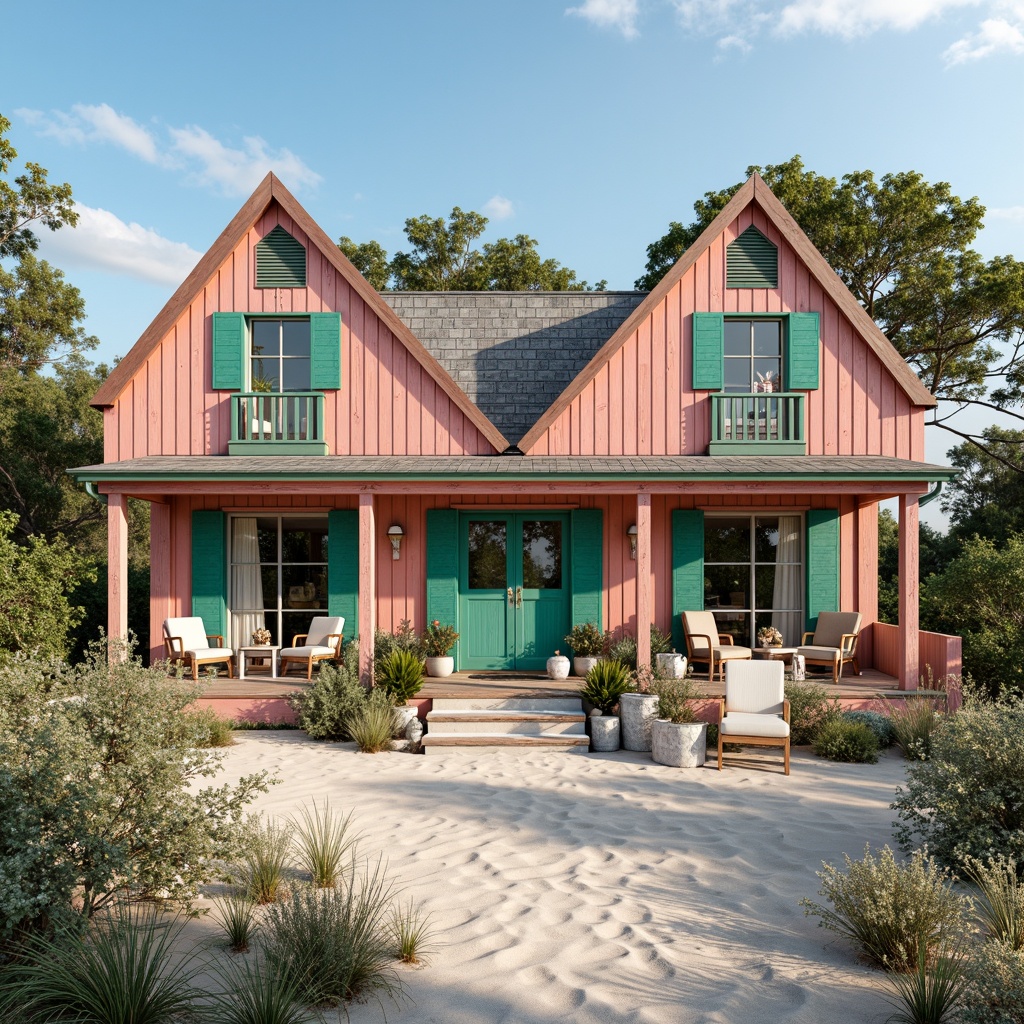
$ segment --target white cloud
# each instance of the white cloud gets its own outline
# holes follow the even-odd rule
[[[128,116],[120,114],[106,103],[97,105],[75,104],[70,113],[55,110],[49,115],[41,111],[25,109],[15,111],[20,117],[36,127],[42,135],[53,137],[65,144],[84,144],[97,141],[113,143],[150,163],[160,163],[160,156],[155,138],[151,133]]]
[[[495,195],[488,200],[483,206],[483,211],[490,219],[497,220],[504,220],[513,216],[515,211],[512,201],[500,195]]]
[[[1024,221],[1024,205],[1001,208],[991,208],[986,211],[987,218],[1000,220],[1017,221]]]
[[[748,53],[753,49],[752,44],[746,39],[739,35],[728,35],[719,39],[716,45],[720,51],[735,50],[743,54]]]
[[[977,31],[965,36],[951,45],[943,55],[948,67],[981,59],[996,54],[1024,55],[1024,4],[1005,4],[1007,17],[988,18],[982,21]]]
[[[639,9],[639,0],[585,0],[580,7],[567,8],[565,13],[578,16],[601,28],[617,29],[626,39],[636,38],[639,34],[636,25]]]
[[[65,227],[56,232],[43,232],[39,235],[41,251],[45,257],[61,267],[73,266],[81,269],[107,271],[165,285],[177,285],[188,275],[202,255],[185,243],[174,242],[136,223],[126,223],[109,211],[76,204],[79,220],[76,228]]]
[[[982,0],[793,0],[784,6],[779,15],[775,30],[782,34],[793,34],[809,31],[816,31],[849,39],[885,29],[908,31],[918,27],[928,20],[940,17],[949,10],[978,5]]]

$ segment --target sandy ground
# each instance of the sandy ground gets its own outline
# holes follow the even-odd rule
[[[742,754],[743,766],[683,770],[658,766],[645,754],[478,753],[416,756],[400,753],[361,755],[349,744],[312,743],[300,732],[241,733],[224,760],[223,780],[265,768],[282,779],[255,807],[282,818],[314,798],[353,812],[367,855],[385,854],[392,874],[433,916],[435,951],[426,967],[400,970],[409,999],[383,1008],[391,1024],[547,1024],[553,1022],[729,1023],[882,1021],[892,1011],[881,974],[860,964],[846,944],[805,916],[798,900],[816,896],[820,863],[892,842],[890,801],[903,778],[903,761],[891,753],[875,765],[839,765],[795,750],[791,777],[782,776],[779,756]],[[353,1024],[384,1021],[383,1009],[373,1003],[349,1007]],[[209,917],[188,925],[189,940],[214,940],[219,931]]]

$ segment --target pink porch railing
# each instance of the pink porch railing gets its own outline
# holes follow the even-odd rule
[[[919,660],[918,685],[932,685],[943,689],[949,676],[960,676],[962,672],[962,638],[955,636],[925,631],[919,631]],[[873,660],[875,668],[889,675],[899,677],[901,652],[898,626],[890,624],[877,622],[872,625],[873,641]]]

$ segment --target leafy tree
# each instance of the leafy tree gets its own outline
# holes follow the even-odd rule
[[[563,266],[555,259],[541,260],[536,247],[538,242],[523,233],[512,239],[503,238],[494,243],[485,244],[483,248],[483,259],[487,280],[487,289],[501,291],[573,291],[590,290],[587,281],[578,281],[575,271]],[[594,290],[604,291],[608,282],[603,280],[598,282]]]
[[[386,250],[378,242],[373,241],[357,244],[347,236],[342,236],[337,243],[341,251],[372,286],[379,291],[386,288],[391,275],[391,270]]]
[[[954,405],[952,410],[934,413],[931,423],[989,451],[982,436],[957,430],[949,421],[968,405],[1007,411],[1024,406],[1024,360],[1020,359],[1024,324],[1024,264],[1007,255],[986,262],[970,246],[982,224],[985,209],[976,198],[961,200],[946,182],[929,183],[917,172],[886,174],[877,180],[871,171],[855,171],[838,180],[805,170],[799,155],[782,164],[748,168],[748,175],[758,171],[832,267],[935,396]],[[696,220],[687,226],[672,221],[667,233],[649,246],[646,273],[636,283],[639,288],[652,289],[742,185],[738,183],[721,191],[708,193],[694,205]],[[1024,470],[1024,459],[1007,464]],[[1024,421],[1024,413],[1010,413]]]
[[[879,621],[894,624],[898,624],[899,590],[899,531],[898,522],[889,509],[881,509],[879,513],[879,580],[878,585]],[[919,580],[924,581],[931,575],[943,572],[950,562],[959,553],[960,545],[956,538],[941,533],[925,523],[921,523],[919,529]]]

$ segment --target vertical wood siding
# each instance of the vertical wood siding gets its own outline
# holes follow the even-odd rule
[[[212,390],[212,312],[221,311],[298,313],[336,311],[342,314],[342,388],[325,392],[325,427],[330,453],[340,455],[492,454],[494,449],[401,343],[275,203],[226,259],[105,414],[105,462],[151,455],[205,455],[226,453],[230,432],[230,392]],[[257,289],[254,285],[254,244],[278,223],[308,248],[307,287],[298,289]]]
[[[778,235],[756,205],[750,205],[708,249],[527,453],[533,455],[697,455],[705,452],[710,439],[710,392],[692,392],[692,313],[723,310],[728,313],[819,311],[821,315],[822,350],[820,388],[806,393],[807,455],[880,455],[919,460],[924,456],[924,409],[914,407],[879,360],[813,278],[788,244]],[[725,284],[725,250],[729,243],[753,223],[779,247],[779,286],[774,289],[726,289]]]

